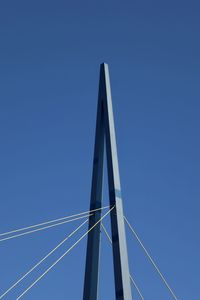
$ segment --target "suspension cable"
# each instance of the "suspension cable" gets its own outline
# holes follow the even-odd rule
[[[21,299],[34,285],[40,280],[63,258],[81,241],[87,234],[109,214],[114,208],[114,205],[110,210],[101,217],[93,226],[78,239],[66,252],[62,255],[47,269],[46,269],[44,273],[42,274],[19,296],[15,299],[17,300]]]
[[[104,232],[106,235],[111,245],[112,245],[112,241],[110,236],[108,232],[103,223],[101,223],[102,228],[104,231]]]
[[[171,294],[174,299],[177,300],[178,300],[176,296],[166,280],[160,270],[151,256],[147,250],[139,237],[133,228],[130,224],[125,216],[124,217],[125,221],[127,224],[129,228],[139,243],[146,255],[157,272],[165,285]]]
[[[144,298],[141,292],[136,283],[130,273],[130,279],[133,285],[137,291],[141,299],[142,300],[144,300]]]
[[[0,238],[0,242],[11,239],[15,238],[29,234],[39,231],[43,230],[57,226],[67,223],[78,220],[84,218],[88,217],[94,214],[88,214],[90,215],[82,216],[68,220],[58,223],[50,225],[36,229],[29,231],[25,232],[15,235],[11,236],[1,239]]]
[[[130,273],[129,275],[131,282],[136,289],[141,299],[142,300],[144,300],[144,298],[139,288],[131,275]],[[110,236],[107,230],[103,224],[104,223],[101,223],[102,229],[103,227],[104,232],[106,235],[111,245],[112,245],[112,241]]]
[[[38,227],[52,223],[76,217],[83,215],[84,215],[101,210],[103,210],[109,207],[110,206],[105,206],[100,208],[99,208],[83,212],[71,215],[72,216],[66,216],[61,218],[55,219],[41,223],[33,225],[27,227],[21,228],[6,232],[0,234],[0,236],[2,236],[14,233],[21,231],[22,231],[36,227]]]
[[[86,220],[72,232],[66,237],[53,249],[46,255],[36,264],[21,277],[9,288],[1,295],[0,294],[0,299],[1,299],[9,292],[15,287],[26,277],[35,269],[45,260],[52,254],[65,242],[77,232],[88,220],[88,219]]]

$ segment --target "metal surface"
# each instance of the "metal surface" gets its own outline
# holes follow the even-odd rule
[[[101,64],[100,71],[99,91],[98,100],[97,118],[95,142],[93,168],[92,185],[90,209],[99,208],[102,204],[103,159],[104,153],[104,140],[106,140],[107,163],[110,206],[116,205],[115,206],[111,213],[111,219],[112,241],[115,284],[115,292],[117,300],[132,300],[131,287],[129,273],[128,257],[125,232],[120,182],[117,152],[114,123],[110,85],[109,73],[107,64]],[[99,260],[100,238],[100,223],[88,236],[85,276],[83,300],[98,300],[98,295]],[[94,223],[100,219],[101,215],[100,211],[99,211],[89,218],[89,228],[91,228]]]

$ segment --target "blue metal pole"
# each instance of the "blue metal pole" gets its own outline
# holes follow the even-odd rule
[[[110,85],[108,65],[103,63],[100,68],[100,74],[99,89],[97,117],[95,143],[93,167],[92,186],[90,205],[90,209],[100,208],[102,201],[103,162],[104,150],[104,140],[106,140],[107,163],[110,207],[116,206],[111,213],[111,221],[113,258],[115,282],[115,292],[117,300],[132,300],[131,288],[129,271],[127,247],[123,214],[123,207],[121,195],[120,179],[119,172],[117,152],[115,132]],[[88,234],[86,262],[83,300],[98,300],[99,259],[100,241],[100,223]],[[101,218],[101,212],[99,211],[89,218],[89,229]]]
[[[127,245],[126,240],[122,198],[121,191],[119,171],[117,151],[115,131],[112,102],[110,84],[108,65],[106,64],[101,64],[102,82],[102,88],[104,92],[103,103],[104,108],[106,145],[107,157],[108,179],[110,206],[115,205],[115,209],[111,212],[111,221],[113,256],[114,269],[115,283],[115,291],[117,300],[131,300],[132,298],[130,277],[128,259]]]
[[[90,210],[101,208],[102,204],[102,192],[103,170],[104,142],[104,132],[103,109],[101,97],[101,93],[100,84],[99,85],[99,91],[97,113],[96,129],[94,150],[93,167],[92,183],[90,205]],[[86,260],[84,285],[83,300],[97,300],[98,296],[99,263],[100,241],[100,228],[101,224],[99,223],[93,230],[89,232],[88,236]],[[92,215],[89,219],[89,230],[101,217],[101,209]]]

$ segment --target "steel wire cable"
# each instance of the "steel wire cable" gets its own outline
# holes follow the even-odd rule
[[[91,215],[82,216],[68,220],[58,223],[50,225],[36,229],[29,231],[24,232],[19,234],[10,236],[2,239],[0,239],[0,242],[15,238],[29,234],[40,231],[54,227],[67,223],[74,221],[91,216],[93,214],[89,214]]]
[[[144,300],[144,298],[138,286],[135,281],[131,275],[130,273],[129,275],[131,282],[137,291],[141,299],[142,300]],[[104,232],[106,235],[111,245],[112,245],[112,241],[110,236],[107,230],[103,224],[104,223],[101,223],[102,229],[103,227]]]
[[[52,254],[65,242],[77,232],[88,220],[89,219],[87,219],[72,232],[66,237],[54,248],[46,255],[36,264],[21,277],[9,288],[1,295],[0,294],[0,299],[1,299],[15,287],[37,267],[44,261]]]
[[[143,250],[150,261],[151,263],[154,267],[157,272],[165,285],[171,294],[174,299],[177,300],[178,300],[175,294],[164,277],[157,265],[147,250],[139,237],[129,222],[125,216],[124,217],[124,218],[129,228],[133,234],[135,238],[136,238]]]
[[[2,233],[0,233],[0,236],[2,236],[14,233],[21,231],[22,231],[36,227],[38,227],[52,223],[76,217],[83,215],[89,214],[93,212],[100,211],[98,210],[103,210],[109,207],[110,206],[106,206],[99,208],[83,212],[75,214],[69,215],[71,216],[66,216],[61,218],[55,219],[48,221],[47,221],[33,225],[22,228],[17,229],[10,231]]]
[[[49,271],[71,251],[86,235],[95,227],[113,210],[115,206],[113,206],[110,210],[103,215],[92,227],[88,229],[88,231],[83,234],[66,252],[62,255],[48,268],[27,288],[24,292],[19,295],[16,299],[17,300],[21,299],[34,285],[46,275]]]

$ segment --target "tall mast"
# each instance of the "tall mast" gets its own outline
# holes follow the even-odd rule
[[[115,280],[115,294],[117,300],[132,300],[127,248],[123,212],[123,205],[122,201],[117,151],[115,132],[110,83],[108,65],[104,63],[100,67],[100,75],[98,101],[94,155],[93,166],[92,184],[90,206],[90,210],[102,207],[102,184],[103,178],[104,142],[106,146],[107,162],[108,180],[110,207],[115,207],[111,212],[112,249],[113,253],[114,274]],[[94,229],[89,232],[88,236],[86,262],[83,300],[97,300],[98,298],[99,261],[100,241],[100,228],[101,224],[99,223]],[[89,217],[89,230],[101,217],[101,211],[99,210]]]

